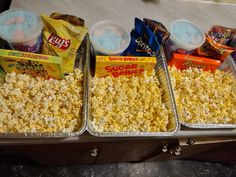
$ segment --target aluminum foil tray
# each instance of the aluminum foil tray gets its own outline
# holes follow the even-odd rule
[[[155,68],[156,74],[159,79],[160,83],[161,86],[164,92],[163,99],[167,107],[171,112],[170,116],[170,120],[169,129],[172,131],[166,132],[98,132],[94,131],[91,125],[92,116],[91,115],[91,95],[90,90],[91,86],[92,74],[90,68],[88,68],[88,99],[87,130],[91,135],[101,137],[158,137],[171,136],[176,133],[179,129],[179,124],[177,112],[172,89],[169,76],[167,65],[164,53],[162,47],[161,50],[158,55],[157,60],[157,64]],[[92,63],[90,63],[93,58],[94,61],[94,57],[91,57],[91,60],[88,61],[88,66],[94,67],[94,65],[89,65]],[[95,61],[92,62],[95,63]]]
[[[86,128],[86,120],[87,98],[87,79],[86,62],[90,52],[89,47],[89,41],[88,34],[84,39],[79,49],[78,50],[76,59],[75,64],[75,68],[80,68],[83,72],[84,76],[83,87],[83,99],[82,118],[82,124],[80,128],[80,129],[75,132],[67,133],[60,132],[56,133],[11,133],[0,133],[0,138],[57,138],[73,137],[81,135],[85,130]]]
[[[236,124],[194,124],[185,122],[181,122],[181,124],[185,126],[190,128],[203,129],[224,129],[228,128],[231,129],[236,128]],[[236,64],[234,62],[232,57],[230,55],[223,63],[219,68],[219,70],[226,71],[224,72],[232,73],[236,79]],[[233,90],[236,94],[236,87],[235,90]]]

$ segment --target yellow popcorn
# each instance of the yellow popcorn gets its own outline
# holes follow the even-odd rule
[[[92,98],[91,102],[92,106],[92,120],[91,124],[93,129],[97,132],[159,132],[168,131],[169,117],[169,112],[165,105],[162,101],[162,96],[163,92],[161,88],[157,77],[153,73],[150,77],[145,74],[143,77],[133,76],[128,78],[124,76],[117,77],[113,77],[109,76],[100,78],[94,77],[92,81],[92,86],[91,90],[92,94]]]
[[[0,132],[12,132],[16,133],[25,132],[73,132],[77,130],[81,127],[82,119],[81,121],[82,108],[83,74],[79,69],[75,69],[75,71],[67,76],[62,80],[53,80],[55,79],[46,80],[39,78],[32,77],[28,75],[18,74],[15,73],[7,74],[5,83],[0,86]]]
[[[181,121],[194,124],[236,124],[236,94],[234,90],[236,80],[233,75],[217,70],[213,74],[209,71],[203,71],[202,69],[192,68],[180,71],[174,67],[169,68],[173,88],[179,116]]]

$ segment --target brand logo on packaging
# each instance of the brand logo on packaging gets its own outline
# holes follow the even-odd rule
[[[142,40],[142,37],[138,37],[140,38],[135,39],[135,43],[136,42],[138,46],[136,50],[136,52],[145,52],[149,55],[152,56],[156,56],[157,54],[157,52],[153,51],[149,45],[145,42]]]
[[[68,49],[71,43],[70,39],[68,40],[69,39],[64,39],[58,36],[54,33],[52,33],[48,38],[48,42],[58,48],[66,50],[67,49]]]

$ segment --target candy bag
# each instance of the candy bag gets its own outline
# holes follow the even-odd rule
[[[228,56],[230,54],[234,51],[234,49],[230,47],[223,45],[220,44],[216,42],[208,35],[206,35],[206,40],[204,44],[199,48],[196,51],[197,54],[201,56],[205,56],[221,60],[222,61],[224,61]]]
[[[159,22],[149,19],[144,18],[143,20],[145,25],[149,27],[156,36],[159,44],[164,44],[168,39],[170,35],[170,34],[167,30],[164,25]]]
[[[87,28],[84,27],[84,21],[81,19],[71,15],[66,15],[57,13],[53,13],[50,17],[45,15],[41,15],[42,20],[44,24],[43,35],[43,40],[42,53],[44,54],[61,56],[63,60],[63,69],[64,73],[66,73],[73,72],[74,68],[74,65],[77,51],[81,44],[87,32]]]
[[[216,42],[223,45],[227,45],[232,41],[233,37],[236,32],[236,30],[234,29],[222,26],[214,25],[208,33],[209,37],[215,41]]]
[[[160,48],[160,45],[157,40],[155,35],[154,34],[143,22],[143,21],[137,18],[135,18],[135,28],[131,31],[130,36],[131,34],[131,41],[129,47],[124,51],[122,55],[143,56],[156,56]]]

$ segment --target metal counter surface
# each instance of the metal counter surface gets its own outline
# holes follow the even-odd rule
[[[55,144],[68,143],[97,142],[119,141],[130,141],[140,139],[171,139],[186,138],[205,137],[209,138],[214,137],[225,137],[229,136],[236,137],[236,129],[230,129],[226,130],[226,129],[222,130],[216,129],[218,130],[201,130],[185,129],[172,136],[164,137],[121,137],[123,138],[111,137],[107,138],[95,137],[91,135],[87,132],[85,132],[80,136],[78,137],[60,138],[13,138],[9,139],[9,138],[0,139],[0,145],[16,145],[37,144]]]

